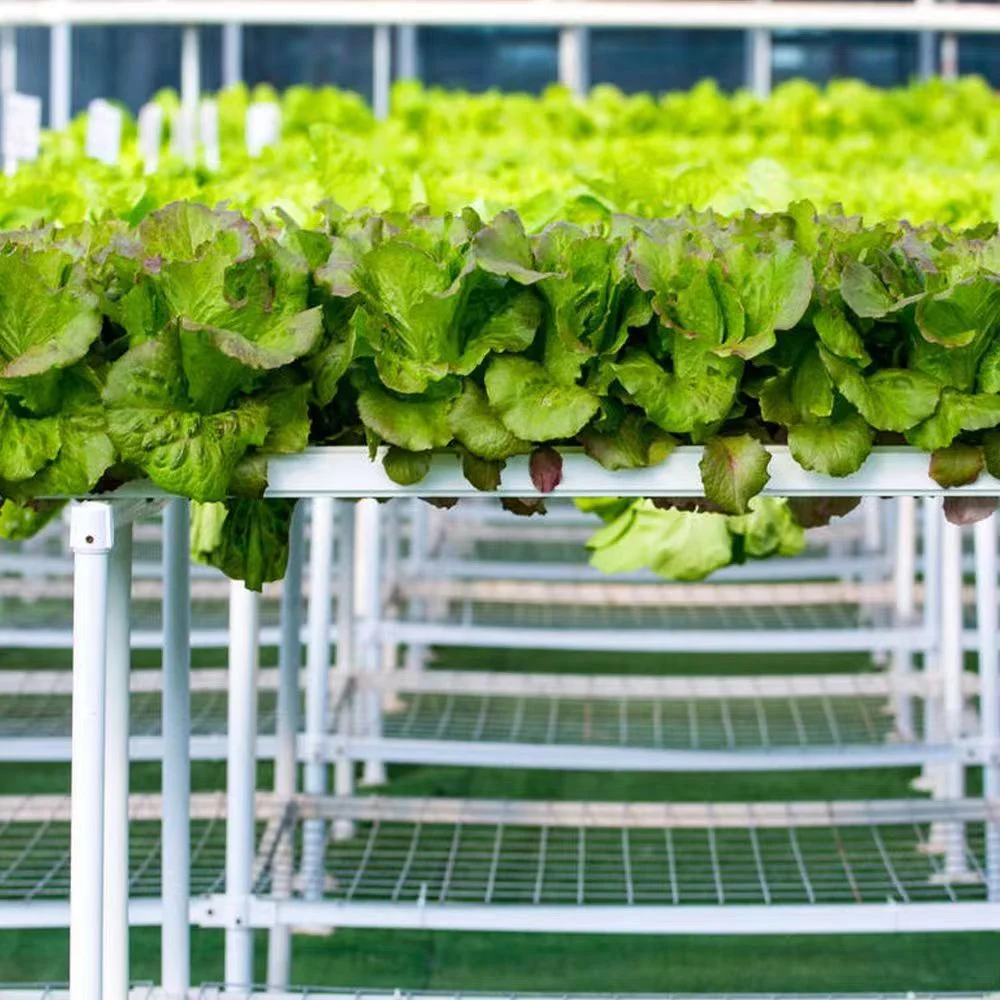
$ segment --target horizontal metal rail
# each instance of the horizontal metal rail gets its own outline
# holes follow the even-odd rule
[[[813,2],[800,0],[771,4],[734,0],[617,0],[613,3],[590,0],[559,0],[545,4],[536,0],[477,0],[476,4],[455,0],[316,0],[150,0],[128,3],[117,0],[20,0],[0,6],[0,25],[111,24],[182,24],[348,25],[493,26],[728,29],[782,29],[896,32],[942,31],[963,34],[1000,33],[1000,9],[984,3],[948,4]]]

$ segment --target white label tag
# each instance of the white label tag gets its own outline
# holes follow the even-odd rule
[[[86,141],[85,147],[87,156],[108,165],[114,165],[118,163],[120,155],[122,128],[122,113],[118,108],[102,99],[94,99],[88,106]]]
[[[33,96],[16,93],[4,94],[2,102],[2,138],[0,144],[6,168],[11,171],[18,161],[34,161],[38,155],[40,142],[41,122],[41,99]]]
[[[200,109],[199,128],[203,154],[203,161],[206,167],[211,170],[218,170],[221,165],[221,161],[219,141],[219,126],[218,107],[215,100],[207,99],[202,102]]]
[[[164,117],[162,108],[158,105],[152,103],[148,103],[140,109],[138,120],[138,144],[140,155],[144,163],[144,169],[147,174],[155,172],[158,168],[162,138]]]
[[[245,128],[247,153],[253,158],[258,157],[264,149],[276,145],[280,137],[281,121],[281,110],[278,104],[270,102],[254,102],[249,105],[246,113]]]
[[[186,163],[193,163],[196,144],[196,123],[194,117],[189,108],[181,107],[172,121],[170,146],[172,154],[183,159]]]

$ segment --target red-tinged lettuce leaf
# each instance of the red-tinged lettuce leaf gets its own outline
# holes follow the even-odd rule
[[[552,492],[562,482],[563,468],[563,459],[557,450],[551,447],[543,447],[532,452],[529,464],[529,472],[532,483],[538,491],[544,494]]]
[[[858,507],[861,501],[860,497],[810,497],[806,498],[788,498],[787,503],[791,514],[802,527],[807,529],[826,526],[836,517],[843,517]]]
[[[931,456],[929,473],[932,479],[944,488],[955,488],[975,482],[984,468],[985,462],[984,450],[980,446],[960,443],[956,443],[935,451]]]
[[[760,442],[745,434],[740,436],[724,437],[714,437],[705,444],[703,455],[699,465],[706,498],[728,514],[743,514],[747,512],[750,500],[762,491],[769,478],[768,471],[771,456]]]
[[[996,511],[998,503],[998,497],[960,497],[950,496],[944,498],[944,514],[949,523],[961,526],[977,523],[989,517]]]
[[[518,516],[526,516],[543,515],[547,513],[544,500],[532,498],[517,498],[505,497],[500,499],[502,507],[509,512]]]

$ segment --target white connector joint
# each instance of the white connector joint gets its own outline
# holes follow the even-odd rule
[[[111,503],[95,501],[86,501],[72,504],[70,519],[70,548],[77,555],[109,553],[114,544],[114,512]]]

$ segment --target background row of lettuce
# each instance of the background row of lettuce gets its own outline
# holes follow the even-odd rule
[[[835,204],[867,218],[966,225],[997,217],[1000,189],[1000,123],[996,96],[983,81],[971,77],[951,84],[935,80],[884,92],[856,82],[839,82],[823,90],[802,82],[784,84],[766,101],[742,92],[728,97],[707,83],[687,93],[627,96],[602,86],[581,102],[556,87],[542,96],[450,93],[402,83],[394,90],[390,119],[377,123],[358,95],[327,89],[293,88],[280,98],[271,91],[236,88],[219,94],[222,169],[191,169],[168,157],[154,175],[144,176],[130,121],[121,165],[108,168],[85,158],[83,121],[62,134],[45,136],[40,162],[22,166],[16,177],[0,181],[0,225],[9,228],[44,220],[76,221],[110,214],[136,222],[151,209],[185,197],[214,205],[224,201],[245,212],[279,206],[304,225],[317,225],[316,204],[329,197],[347,209],[405,210],[420,202],[438,214],[472,205],[486,218],[509,207],[518,210],[529,232],[558,219],[583,223],[606,219],[617,211],[658,218],[691,207],[723,212],[784,210],[790,202],[808,197],[823,210]],[[244,115],[249,100],[281,100],[284,141],[255,161],[242,152]],[[158,97],[170,120],[177,112],[177,96],[165,92]]]
[[[76,495],[138,477],[201,502],[231,500],[216,512],[213,557],[226,571],[255,585],[281,574],[289,505],[254,501],[265,488],[267,457],[319,443],[387,444],[386,469],[400,483],[420,482],[434,449],[455,448],[471,483],[493,489],[508,457],[530,453],[536,484],[550,490],[560,476],[559,447],[576,444],[609,469],[640,467],[662,462],[678,443],[704,444],[702,471],[707,501],[718,512],[743,516],[767,480],[767,442],[786,443],[802,467],[838,477],[857,470],[876,441],[906,441],[931,453],[931,472],[944,486],[968,482],[985,467],[1000,473],[1000,238],[994,223],[961,232],[816,214],[807,202],[781,213],[724,218],[705,212],[654,220],[623,216],[586,228],[559,221],[531,237],[511,210],[486,223],[470,208],[459,215],[347,213],[328,203],[321,227],[304,229],[279,216],[250,220],[238,213],[182,201],[150,214],[136,227],[119,220],[8,232],[0,238],[0,495],[17,502],[0,509],[8,533],[28,531],[52,508],[29,509],[41,497]]]

